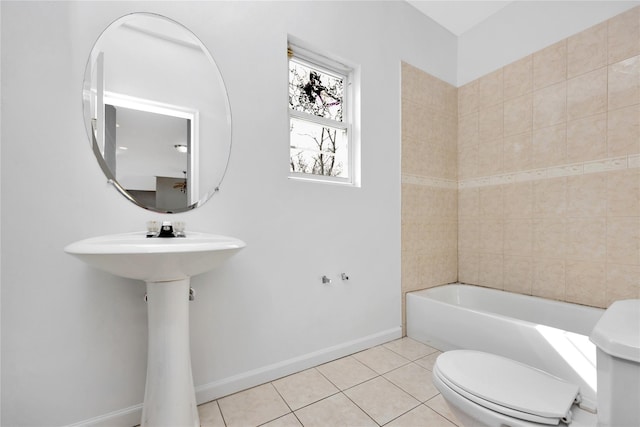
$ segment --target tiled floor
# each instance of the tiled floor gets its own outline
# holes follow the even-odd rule
[[[305,426],[335,427],[340,426],[443,427],[456,427],[457,421],[431,381],[431,368],[440,351],[408,338],[403,338],[247,390],[199,406],[201,427],[241,427],[264,426],[274,427]]]

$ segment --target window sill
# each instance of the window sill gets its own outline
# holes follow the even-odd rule
[[[331,177],[326,177],[318,175],[291,173],[288,176],[289,179],[295,181],[316,183],[333,185],[345,187],[350,187],[359,188],[360,186],[352,181],[352,179]]]

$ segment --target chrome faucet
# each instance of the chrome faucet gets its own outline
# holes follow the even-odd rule
[[[158,227],[158,221],[149,221],[147,224],[147,230],[146,238],[165,238],[182,237],[186,237],[184,230],[185,226],[185,222],[174,222],[173,225],[171,221],[163,221],[161,226]]]
[[[163,221],[162,225],[158,234],[157,237],[162,238],[170,238],[175,237],[175,236],[172,223],[169,221]]]

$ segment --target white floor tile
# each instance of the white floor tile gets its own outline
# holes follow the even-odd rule
[[[201,427],[226,427],[218,405],[217,401],[213,401],[200,405],[198,409]]]
[[[302,425],[298,419],[292,412],[286,415],[276,419],[268,423],[262,425],[262,427],[302,427]]]
[[[280,379],[273,382],[274,386],[292,410],[295,410],[320,400],[340,391],[316,369],[312,368]]]
[[[414,363],[411,363],[389,372],[383,376],[421,402],[424,402],[440,393],[432,383],[432,372]]]
[[[454,427],[460,424],[432,383],[431,372],[439,351],[409,338],[402,338],[250,389],[198,406],[202,427],[251,427],[258,426],[277,427],[374,426],[387,424],[391,427],[413,426],[444,427]]]
[[[462,426],[460,422],[455,416],[451,410],[443,397],[439,394],[425,403],[428,406],[449,420],[453,423],[457,425]]]
[[[391,350],[412,361],[433,353],[437,352],[438,350],[429,346],[407,337],[398,339],[382,345],[386,348]]]
[[[355,403],[378,423],[382,425],[418,406],[420,402],[393,384],[389,381],[382,377],[377,377],[373,379],[345,391],[344,393]]]
[[[438,427],[455,427],[455,425],[430,408],[424,405],[421,405],[416,408],[408,412],[386,425],[388,427],[415,427],[419,426]]]
[[[378,376],[376,372],[369,368],[353,357],[349,356],[318,366],[317,369],[334,384],[341,390],[344,390]]]
[[[382,346],[377,346],[355,354],[352,356],[379,374],[383,374],[406,364],[411,361]]]
[[[366,427],[368,426],[377,427],[376,422],[351,401],[343,393],[339,393],[296,411],[296,415],[305,427],[324,427],[329,426],[334,427],[345,426],[353,426]]]
[[[218,401],[220,409],[226,423],[227,427],[238,427],[256,426],[268,422],[291,412],[290,409],[271,383],[263,385],[240,392],[223,398]]]
[[[436,351],[436,352],[416,360],[415,363],[416,363],[425,368],[431,371],[433,371],[433,367],[437,358],[440,354],[442,354],[440,351]]]

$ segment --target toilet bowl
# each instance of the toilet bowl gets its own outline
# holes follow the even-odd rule
[[[575,404],[580,400],[579,387],[539,370],[518,362],[499,356],[487,353],[469,350],[455,350],[439,355],[433,371],[433,382],[465,426],[475,426],[498,427],[502,426],[525,427],[565,424],[571,423],[575,412],[579,410]]]
[[[598,381],[601,386],[597,392],[598,415],[579,408],[580,398],[579,386],[522,363],[496,355],[472,350],[455,350],[443,353],[437,359],[433,369],[433,382],[454,413],[465,427],[538,427],[553,425],[577,427],[640,427],[640,369],[640,300],[616,301],[604,314],[594,329],[590,338],[598,348],[597,363]]]

